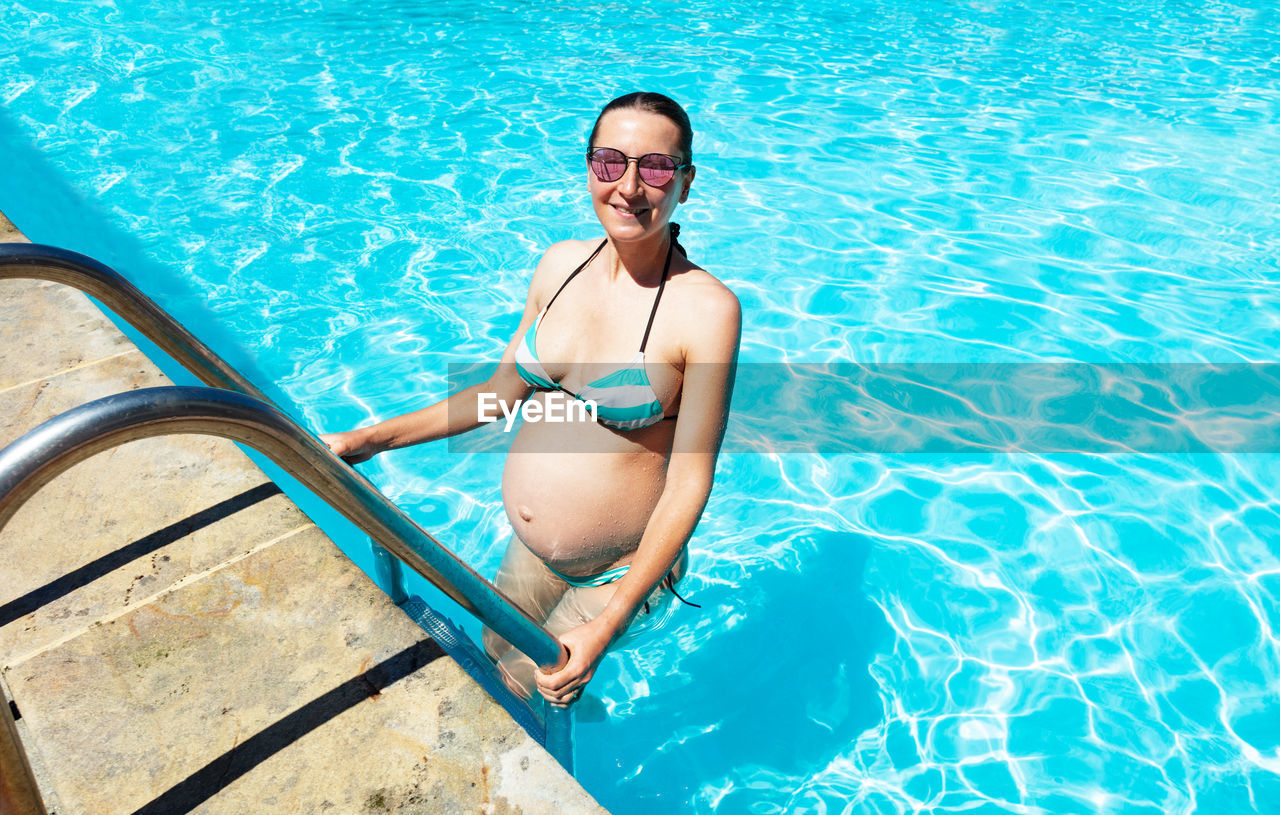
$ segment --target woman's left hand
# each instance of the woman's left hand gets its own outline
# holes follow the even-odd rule
[[[534,672],[539,692],[552,704],[563,706],[576,700],[583,687],[591,680],[600,661],[613,638],[613,632],[605,622],[597,618],[561,634],[558,639],[568,649],[569,657],[565,665],[558,670],[546,674],[540,668]]]

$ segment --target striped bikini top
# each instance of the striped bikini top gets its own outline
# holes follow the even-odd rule
[[[667,278],[676,234],[676,225],[672,224],[672,235],[661,280],[638,352],[631,361],[604,376],[585,385],[576,393],[566,390],[549,376],[538,359],[536,348],[537,332],[551,305],[572,279],[598,255],[608,241],[602,241],[588,258],[570,274],[527,331],[516,350],[515,359],[517,370],[522,379],[535,388],[562,391],[582,401],[595,401],[597,422],[618,430],[632,430],[649,426],[663,420],[663,408],[645,370],[645,348]]]

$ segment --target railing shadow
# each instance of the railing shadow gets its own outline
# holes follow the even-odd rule
[[[445,655],[438,643],[428,638],[411,646],[316,698],[222,754],[133,813],[133,815],[175,815],[190,812],[271,757],[329,721]]]
[[[0,606],[0,627],[7,625],[133,561],[155,552],[171,543],[269,498],[283,493],[275,483],[267,482],[218,503],[108,553]]]

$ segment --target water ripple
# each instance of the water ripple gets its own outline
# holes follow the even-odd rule
[[[732,285],[745,306],[744,362],[1272,362],[1280,330],[1280,214],[1273,203],[1280,162],[1280,62],[1271,57],[1280,22],[1269,5],[1053,2],[1032,12],[987,2],[732,3],[537,5],[320,2],[77,4],[24,0],[0,10],[0,35],[23,48],[0,56],[0,137],[41,160],[20,163],[0,205],[31,237],[108,259],[211,343],[279,389],[317,429],[384,419],[445,395],[448,363],[495,359],[511,334],[538,251],[557,239],[595,235],[579,157],[592,115],[606,98],[640,86],[664,90],[687,104],[696,126],[697,183],[680,216],[689,253]],[[593,687],[610,718],[579,725],[579,775],[610,811],[1151,813],[1272,812],[1280,801],[1277,678],[1280,674],[1280,464],[1274,455],[878,454],[874,455],[727,454],[693,548],[688,590],[703,611],[676,609],[661,636],[607,658]],[[501,458],[428,447],[384,455],[368,475],[484,572],[493,570],[508,531],[497,492]],[[824,402],[801,413],[816,436],[855,420],[875,429],[874,404],[848,416]],[[85,203],[81,213],[33,197],[51,184]]]

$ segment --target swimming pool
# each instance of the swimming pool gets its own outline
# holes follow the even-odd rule
[[[27,0],[0,9],[0,82],[0,141],[18,161],[0,188],[0,207],[34,240],[84,251],[116,266],[315,428],[333,429],[392,415],[444,394],[449,365],[492,356],[513,331],[527,276],[541,246],[594,233],[579,154],[592,115],[610,96],[639,87],[664,91],[686,104],[694,120],[697,184],[680,216],[689,253],[736,289],[746,312],[742,358],[751,363],[1254,362],[1274,360],[1280,332],[1280,224],[1274,194],[1280,175],[1280,18],[1268,5],[1049,2],[1031,10],[987,2],[551,4],[530,10],[474,1],[435,8],[343,2],[61,3]],[[580,780],[612,812],[1269,812],[1280,806],[1280,458],[1273,454],[761,454],[731,449],[694,542],[687,594],[702,610],[677,609],[660,642],[609,658],[592,687],[609,717],[578,725]],[[416,519],[491,574],[507,532],[497,490],[501,459],[435,446],[390,454],[365,471]]]

